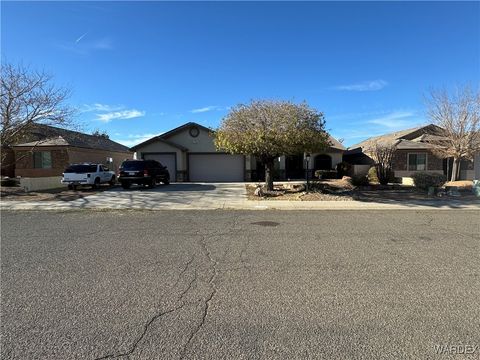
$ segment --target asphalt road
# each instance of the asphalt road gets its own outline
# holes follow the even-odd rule
[[[149,212],[133,211],[105,212],[85,211],[61,213],[47,212],[2,212],[1,243],[1,311],[2,359],[94,359],[107,358],[152,359],[307,359],[377,359],[480,358],[480,212],[476,211],[395,211],[281,211],[167,211]],[[473,354],[453,355],[454,348],[449,348],[450,355],[436,355],[435,345],[464,345],[477,347]]]

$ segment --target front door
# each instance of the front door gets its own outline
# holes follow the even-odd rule
[[[305,172],[303,166],[303,154],[298,154],[300,155],[289,155],[285,157],[285,166],[286,178],[289,179],[305,179]]]

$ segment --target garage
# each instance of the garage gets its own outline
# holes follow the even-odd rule
[[[159,162],[164,166],[166,166],[169,172],[170,176],[170,181],[175,183],[176,179],[176,154],[174,153],[143,153],[143,158],[146,160],[155,160]]]
[[[243,155],[218,154],[214,153],[204,154],[198,154],[192,153],[188,155],[189,180],[193,182],[239,182],[244,181],[245,160]]]

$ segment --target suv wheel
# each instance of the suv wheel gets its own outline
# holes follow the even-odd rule
[[[100,183],[100,178],[96,177],[98,178],[95,178],[94,183],[92,186],[92,189],[97,189],[99,187]]]
[[[156,179],[154,178],[152,178],[150,183],[149,186],[151,188],[155,188],[156,184]]]

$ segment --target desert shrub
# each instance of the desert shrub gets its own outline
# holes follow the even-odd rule
[[[367,176],[368,180],[373,183],[378,183],[379,181],[377,174],[376,168],[372,166],[369,170]]]
[[[356,175],[352,177],[351,180],[352,185],[357,186],[368,186],[369,184],[369,179],[367,175]]]
[[[412,176],[415,187],[424,190],[428,190],[429,187],[439,187],[443,185],[446,181],[446,176],[442,174],[431,173],[425,172],[419,172],[412,175]]]
[[[337,172],[332,170],[316,170],[314,173],[315,177],[319,179],[337,179],[338,177]]]
[[[344,176],[348,176],[351,174],[352,166],[352,165],[346,162],[342,161],[336,165],[336,169],[338,178],[340,179]]]

